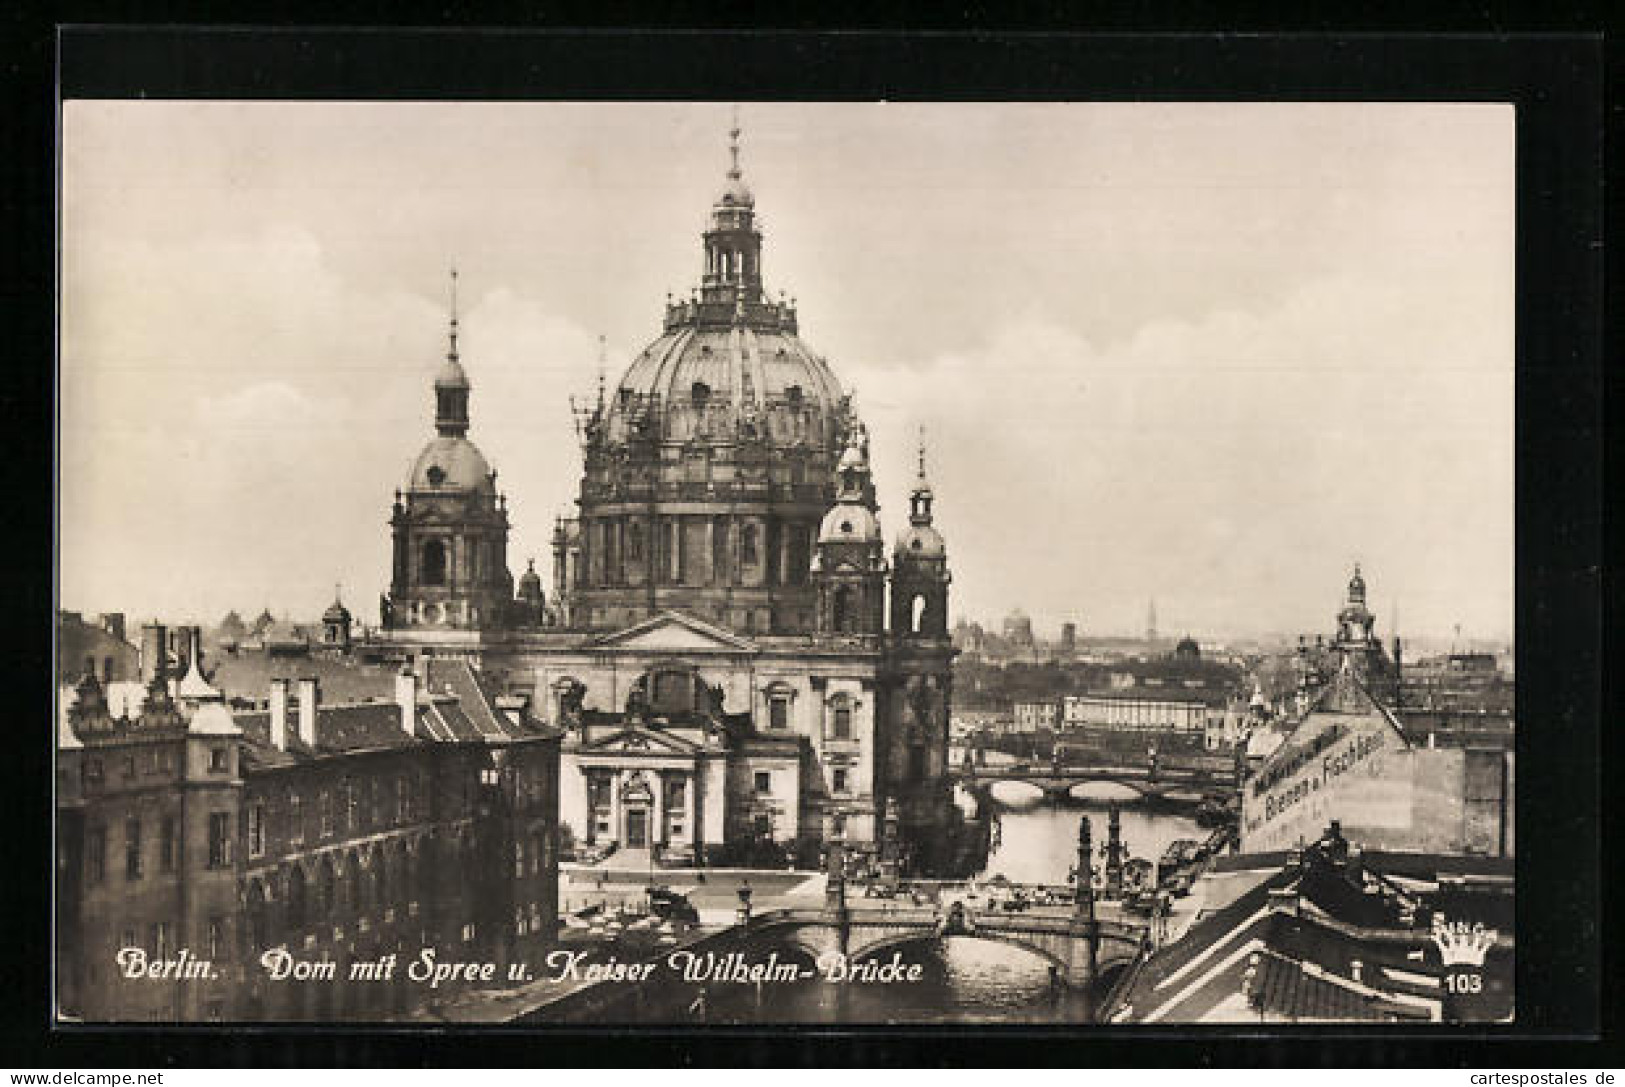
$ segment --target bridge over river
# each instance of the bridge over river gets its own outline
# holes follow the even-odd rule
[[[1059,803],[1071,798],[1079,786],[1092,783],[1106,783],[1124,786],[1135,791],[1144,799],[1196,803],[1206,800],[1222,802],[1233,796],[1237,788],[1236,775],[1232,769],[1221,770],[1199,765],[1158,766],[1153,764],[1076,766],[1051,764],[991,766],[962,765],[951,772],[951,780],[982,799],[988,795],[993,785],[1007,782],[1028,785],[1040,790],[1046,800]]]
[[[803,951],[816,962],[837,954],[852,963],[922,939],[967,936],[1022,947],[1050,962],[1059,980],[1075,988],[1090,988],[1103,971],[1131,962],[1150,948],[1148,925],[1098,919],[1092,882],[1093,861],[1089,819],[1080,819],[1076,872],[1081,874],[1071,904],[1057,909],[1038,907],[1016,912],[999,911],[954,885],[937,886],[934,904],[924,905],[895,898],[873,902],[862,899],[847,900],[842,841],[837,836],[828,847],[826,895],[823,908],[781,909],[747,917],[741,931],[779,939]]]

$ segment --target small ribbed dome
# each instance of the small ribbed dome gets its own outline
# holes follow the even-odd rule
[[[448,356],[438,371],[434,382],[435,388],[469,388],[470,384],[465,370],[455,356]]]
[[[339,600],[335,600],[323,614],[322,621],[329,624],[346,624],[350,623],[352,616]]]
[[[753,194],[742,178],[736,175],[731,175],[727,185],[722,193],[718,196],[717,205],[725,207],[753,207],[754,203]]]
[[[940,533],[931,525],[912,525],[899,537],[895,552],[899,558],[911,557],[915,558],[944,559],[946,553],[945,542]]]
[[[531,560],[526,570],[519,579],[519,588],[522,595],[528,590],[540,591],[541,580],[535,569],[534,560]]]
[[[821,524],[818,539],[818,543],[865,543],[876,542],[881,539],[881,531],[878,519],[873,512],[863,505],[853,502],[841,502],[832,507],[826,514]]]
[[[465,491],[495,493],[489,465],[484,456],[472,442],[462,437],[441,436],[429,441],[415,462],[411,476],[412,490]]]

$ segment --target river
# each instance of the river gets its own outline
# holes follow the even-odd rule
[[[711,999],[704,1016],[708,1022],[783,1022],[860,1024],[947,1022],[1087,1022],[1093,1019],[1095,994],[1052,991],[1047,963],[1035,954],[1003,944],[957,937],[904,945],[903,960],[921,965],[921,981],[905,985],[845,986],[820,983],[730,988]],[[1109,803],[1119,798],[1121,833],[1130,855],[1156,861],[1171,840],[1206,836],[1190,817],[1135,806],[1133,791],[1108,785],[1091,787],[1083,803],[1052,807],[1019,785],[997,786],[994,793],[1000,803],[1001,839],[982,874],[985,878],[1001,874],[1014,882],[1064,884],[1075,858],[1079,818],[1089,816],[1097,849],[1105,841]],[[968,796],[960,796],[961,805],[974,808]]]

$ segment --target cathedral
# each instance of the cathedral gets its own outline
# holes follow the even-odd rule
[[[947,620],[950,576],[922,448],[907,523],[888,555],[871,470],[868,434],[830,365],[801,340],[794,304],[763,289],[762,232],[741,170],[737,126],[732,133],[732,163],[703,233],[703,277],[689,298],[667,301],[659,334],[631,363],[617,385],[579,413],[584,462],[575,513],[554,523],[550,594],[532,563],[515,585],[508,562],[509,510],[495,473],[469,436],[471,382],[459,356],[454,302],[448,355],[433,382],[437,427],[392,506],[393,568],[374,648],[396,656],[467,659],[537,717],[562,729],[561,831],[580,852],[678,864],[815,862],[824,838],[838,832],[852,855],[922,874],[954,868],[959,821],[947,776],[952,649]]]

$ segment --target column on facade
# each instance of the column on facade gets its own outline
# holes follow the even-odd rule
[[[693,848],[697,852],[700,846],[698,822],[696,812],[697,775],[691,772],[680,775],[684,788],[684,800],[683,811],[685,831]]]
[[[652,794],[649,835],[649,846],[651,850],[665,838],[664,809],[664,796],[665,780],[663,771],[655,770],[653,786],[650,790]]]
[[[610,795],[610,835],[616,842],[624,844],[622,817],[622,804],[621,791],[622,787],[621,774],[617,769],[608,771]]]
[[[715,528],[715,520],[708,516],[705,520],[705,541],[704,545],[705,559],[705,585],[715,585],[719,580],[716,565]]]

